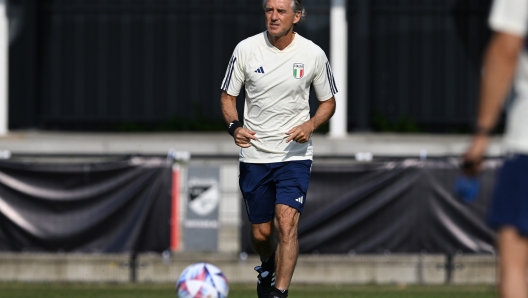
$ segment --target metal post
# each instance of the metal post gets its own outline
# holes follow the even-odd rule
[[[137,266],[138,268],[137,259],[137,253],[135,250],[131,252],[129,264],[130,282],[132,283],[136,283],[137,279]]]
[[[181,242],[180,240],[181,236],[180,232],[181,226],[180,228],[181,211],[179,207],[180,206],[181,184],[181,169],[182,165],[188,162],[191,157],[190,152],[184,151],[177,151],[171,148],[168,153],[168,158],[172,163],[172,179],[171,202],[171,209],[170,232],[170,247],[171,251],[177,251],[181,249]]]
[[[8,133],[8,64],[8,49],[9,45],[8,26],[8,21],[6,8],[7,4],[7,0],[0,0],[0,136]]]
[[[446,263],[445,267],[446,271],[446,275],[445,284],[451,284],[453,271],[454,270],[453,259],[453,255],[451,254],[447,254],[446,259]]]
[[[347,135],[347,105],[348,97],[347,93],[348,49],[348,27],[346,14],[346,0],[332,0],[330,14],[330,56],[334,77],[339,91],[336,95],[336,111],[330,121],[330,131],[329,133],[331,137],[343,137]]]
[[[176,251],[180,249],[180,212],[179,208],[180,200],[180,184],[181,168],[178,163],[174,163],[172,169],[172,178],[171,213],[171,228],[170,247],[172,251]]]

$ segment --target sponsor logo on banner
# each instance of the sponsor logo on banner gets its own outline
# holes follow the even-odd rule
[[[294,78],[299,79],[301,79],[304,75],[304,64],[298,63],[294,63],[293,66],[293,74]]]
[[[219,203],[219,187],[217,181],[213,179],[191,179],[188,184],[189,190],[189,205],[191,209],[197,214],[201,216],[205,216],[215,210]]]

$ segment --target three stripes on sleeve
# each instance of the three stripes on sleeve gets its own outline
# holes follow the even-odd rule
[[[225,78],[224,78],[221,89],[224,91],[227,91],[229,87],[234,70],[235,64],[237,60],[236,56],[232,56],[229,62]],[[325,66],[326,68],[327,78],[329,82],[330,88],[333,95],[334,95],[338,92],[330,65],[330,61],[327,61]]]
[[[234,68],[235,63],[237,59],[235,56],[232,56],[229,63],[226,75],[222,84],[222,88],[220,88],[224,91],[227,91],[228,88],[233,74]]]

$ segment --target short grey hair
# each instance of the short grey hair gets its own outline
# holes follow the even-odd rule
[[[297,23],[299,23],[303,22],[306,18],[306,11],[302,2],[304,1],[302,0],[291,0],[292,2],[292,8],[294,12],[294,13],[301,12],[301,18],[299,22]],[[262,0],[262,5],[264,9],[266,8],[266,4],[268,0]]]

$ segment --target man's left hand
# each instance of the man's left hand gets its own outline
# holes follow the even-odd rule
[[[487,146],[489,142],[489,136],[485,135],[475,135],[469,148],[463,157],[462,169],[465,174],[469,176],[473,176],[477,174],[481,170],[481,166],[484,155],[486,151]]]
[[[311,119],[303,124],[295,127],[285,133],[290,136],[286,139],[286,143],[288,143],[293,140],[299,143],[305,143],[309,141],[311,133],[313,132],[313,125]]]

